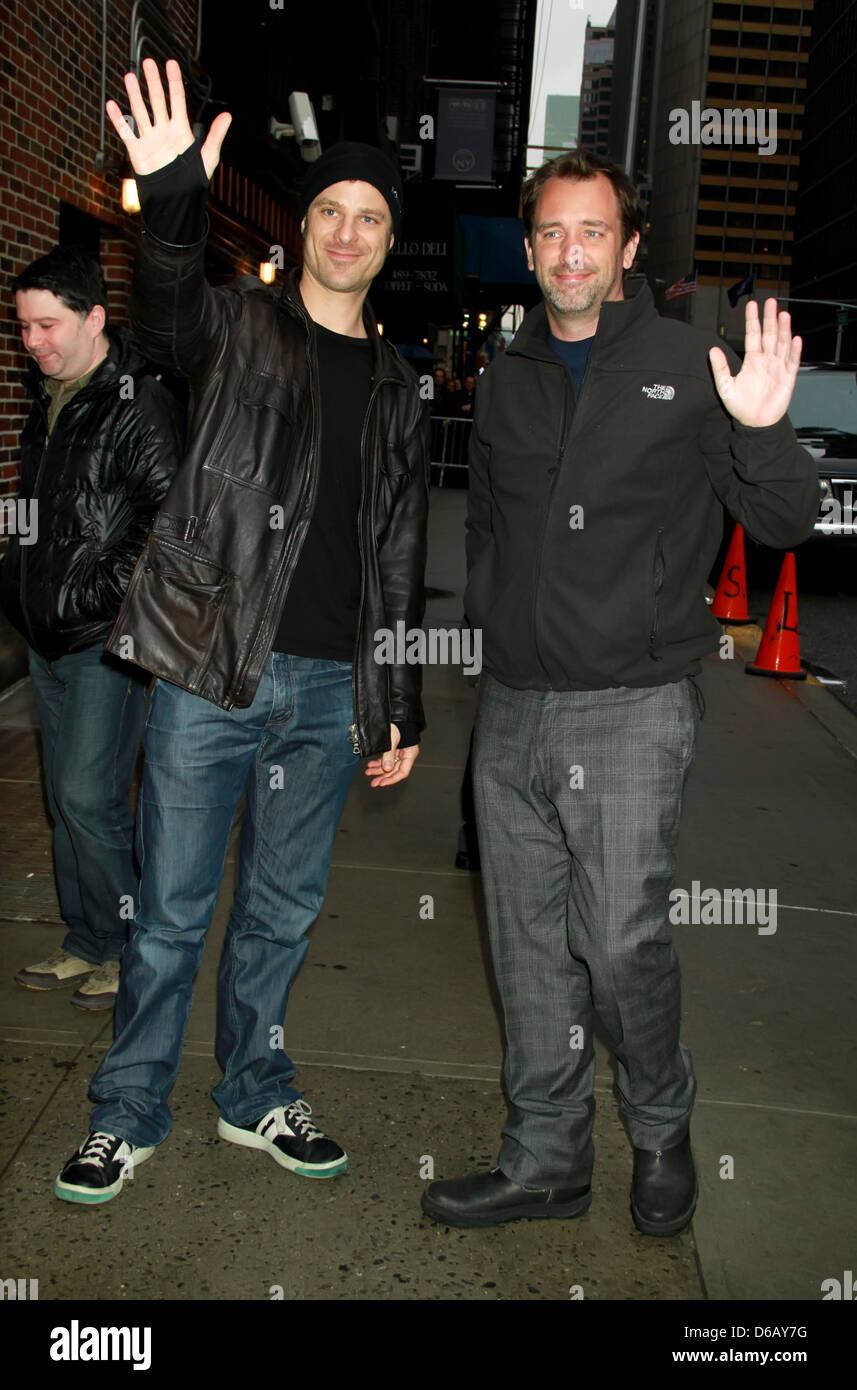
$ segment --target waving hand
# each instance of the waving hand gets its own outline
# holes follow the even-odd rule
[[[745,325],[745,355],[739,373],[733,378],[723,349],[713,347],[709,356],[717,390],[726,408],[735,419],[746,426],[762,427],[774,424],[786,413],[794,387],[801,356],[802,340],[791,336],[791,319],[787,312],[777,313],[777,300],[770,298],[765,303],[763,326],[760,322],[757,303],[751,299],[746,306]]]
[[[126,73],[124,79],[131,109],[137,128],[136,136],[114,100],[106,102],[106,112],[125,147],[133,170],[140,175],[150,174],[168,165],[195,142],[188,119],[180,65],[174,60],[166,61],[166,73],[169,95],[169,113],[161,79],[156,62],[148,57],[143,62],[151,111],[150,116],[135,73]],[[201,151],[206,174],[210,180],[219,162],[221,145],[233,117],[224,111],[215,118]]]

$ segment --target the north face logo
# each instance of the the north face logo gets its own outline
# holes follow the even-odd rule
[[[649,386],[642,386],[642,393],[651,399],[658,400],[672,400],[675,396],[675,388],[669,385],[656,384]]]

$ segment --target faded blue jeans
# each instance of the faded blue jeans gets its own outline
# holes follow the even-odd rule
[[[137,897],[137,876],[133,856],[134,822],[128,799],[138,752],[149,677],[109,655],[99,645],[48,662],[30,649],[29,668],[41,729],[46,798],[54,824],[53,845],[57,892],[62,916],[68,927],[62,949],[94,965],[120,960],[127,939],[128,913],[121,899]]]
[[[116,1038],[92,1081],[92,1129],[117,1134],[137,1146],[157,1145],[167,1137],[172,1123],[167,1101],[178,1072],[195,977],[223,873],[232,824],[243,793],[247,796],[240,837],[239,877],[220,964],[215,1053],[225,1075],[212,1093],[225,1120],[240,1127],[300,1095],[290,1084],[297,1070],[272,1031],[283,1025],[290,988],[308,949],[307,933],[318,914],[325,895],[335,832],[358,762],[348,733],[354,717],[351,663],[271,653],[252,706],[227,711],[160,679],[154,687],[144,737],[145,764],[137,820],[141,878],[140,901],[131,938],[124,954],[116,1012]]]

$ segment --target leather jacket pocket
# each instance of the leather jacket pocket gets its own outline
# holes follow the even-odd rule
[[[300,423],[302,413],[308,418],[303,395],[296,385],[270,374],[247,367],[240,382],[234,399],[204,463],[204,470],[229,477],[244,486],[280,497],[293,460],[301,451],[301,443],[305,433]]]
[[[196,686],[206,670],[221,622],[224,608],[234,582],[234,576],[220,566],[150,538],[149,545],[126,597],[128,629],[135,642],[141,664],[158,674],[166,661],[169,679],[188,688]]]

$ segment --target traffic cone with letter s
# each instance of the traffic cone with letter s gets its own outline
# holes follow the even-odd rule
[[[729,546],[711,609],[712,615],[720,622],[737,625],[746,624],[752,621],[748,615],[744,535],[743,526],[736,524]]]
[[[794,552],[787,552],[784,558],[773,599],[755,662],[745,668],[747,674],[797,680],[804,680],[807,674],[800,662],[795,567]]]

